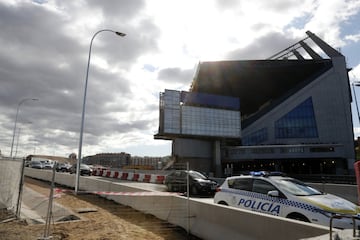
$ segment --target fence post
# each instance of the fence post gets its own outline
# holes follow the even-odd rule
[[[19,219],[20,217],[21,210],[22,196],[24,181],[24,173],[25,163],[26,159],[23,159],[21,168],[21,172],[19,184],[19,190],[17,203],[16,210],[16,218]]]
[[[354,164],[354,168],[356,177],[357,188],[358,196],[358,204],[360,204],[360,197],[359,199],[360,193],[360,161],[356,161]]]
[[[42,240],[53,239],[51,238],[53,237],[49,236],[50,232],[50,227],[52,215],[53,199],[53,193],[55,185],[55,180],[56,168],[58,163],[56,162],[55,161],[52,172],[52,179],[50,189],[49,200],[47,213],[45,226],[44,230],[44,234],[42,238],[38,238],[38,239]]]

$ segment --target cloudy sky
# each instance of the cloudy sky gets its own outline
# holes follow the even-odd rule
[[[109,29],[126,33],[126,37],[120,37],[110,32],[102,32],[96,36],[93,43],[89,76],[83,144],[83,156],[104,152],[125,152],[140,156],[164,156],[171,153],[171,141],[154,140],[153,135],[158,131],[159,93],[166,89],[189,90],[198,61],[264,59],[306,37],[305,31],[311,31],[341,51],[346,57],[348,66],[354,69],[350,74],[350,81],[360,80],[360,0],[271,0],[147,0],[78,0],[74,1],[52,0],[0,0],[0,143],[0,149],[3,155],[10,155],[16,111],[19,107],[16,136],[14,140],[13,154],[20,157],[35,153],[65,156],[78,151],[79,137],[86,70],[90,41],[96,32],[102,29]],[[356,111],[353,106],[355,130],[356,135],[360,134]],[[32,97],[40,100],[31,101]]]

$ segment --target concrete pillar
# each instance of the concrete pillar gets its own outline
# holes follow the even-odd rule
[[[221,157],[220,145],[220,141],[219,140],[215,140],[217,141],[214,141],[214,155],[213,155],[215,170],[215,176],[217,177],[221,177],[222,175]]]

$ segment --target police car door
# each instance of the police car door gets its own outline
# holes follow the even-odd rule
[[[232,179],[228,181],[228,185],[230,190],[228,194],[226,194],[226,200],[231,206],[243,208],[245,207],[241,205],[238,203],[245,201],[249,199],[249,194],[251,193],[252,187],[252,178],[251,178],[243,177],[245,178],[240,178]]]
[[[262,179],[253,179],[252,194],[251,200],[243,201],[245,202],[241,203],[247,209],[255,211],[269,214],[274,215],[281,216],[282,209],[282,205],[279,197],[270,196],[267,194],[271,191],[278,191],[278,189],[273,185],[269,182]],[[280,191],[279,194],[281,194]]]

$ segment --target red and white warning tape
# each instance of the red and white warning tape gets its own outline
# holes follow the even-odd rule
[[[118,192],[100,191],[80,191],[79,193],[95,194],[102,195],[130,196],[177,196],[182,195],[182,193],[162,192]],[[73,193],[76,191],[65,189],[55,188],[55,192],[57,193],[61,193],[68,192]]]

